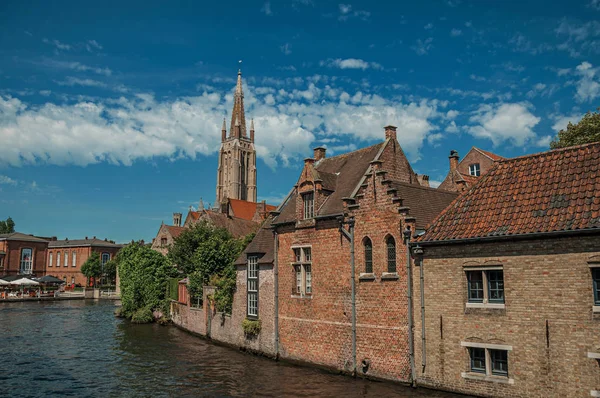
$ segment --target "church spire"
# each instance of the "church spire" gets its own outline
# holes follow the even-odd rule
[[[222,135],[222,142],[226,140],[226,130],[227,132],[226,124],[226,120],[227,119],[223,118],[222,131],[221,129]]]
[[[236,87],[234,95],[234,101],[229,134],[230,137],[239,138],[247,136],[246,131],[246,127],[244,107],[243,99],[244,97],[242,86],[242,77],[241,70],[239,70],[238,74]],[[237,128],[239,122],[239,133]]]

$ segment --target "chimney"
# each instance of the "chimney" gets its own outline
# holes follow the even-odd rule
[[[426,187],[430,187],[429,178],[429,176],[427,175],[418,175],[418,179],[420,183],[420,185]]]
[[[96,236],[93,236],[94,241],[96,238]],[[67,240],[68,240],[68,239],[67,238]]]
[[[182,213],[173,213],[173,226],[180,227],[181,227],[182,215]]]
[[[450,168],[450,172],[453,173],[457,169],[459,161],[459,155],[457,151],[455,150],[451,150],[450,153],[449,158]]]
[[[88,237],[86,235],[85,240],[88,240]]]
[[[314,148],[314,158],[316,162],[317,162],[326,157],[326,148],[322,147],[318,147]]]
[[[397,139],[396,131],[397,127],[395,126],[389,125],[385,127],[384,126],[385,134],[385,138],[388,139]]]
[[[315,159],[311,158],[305,158],[304,160],[305,166],[310,165],[308,164],[314,165]]]

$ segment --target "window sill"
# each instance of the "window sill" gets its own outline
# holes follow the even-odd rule
[[[460,374],[462,378],[471,380],[475,380],[491,382],[505,384],[509,384],[514,385],[514,379],[507,377],[491,375],[489,376],[484,374],[472,372],[464,372]]]
[[[359,278],[359,280],[363,280],[368,281],[375,280],[376,278],[374,273],[360,273]]]
[[[590,352],[587,353],[588,358],[595,359],[596,359],[600,360],[600,353]]]
[[[293,294],[292,293],[291,298],[296,299],[312,299],[312,295],[297,295]]]
[[[593,308],[593,313],[600,313],[600,305],[598,306],[594,305]]]
[[[591,390],[590,392],[590,396],[593,397],[595,397],[600,398],[600,391],[598,390]]]
[[[383,272],[381,278],[383,280],[398,280],[399,278],[399,276],[397,272],[391,272],[393,273],[387,272]]]
[[[503,303],[475,303],[467,302],[466,304],[466,308],[474,308],[493,309],[505,309],[505,304]]]

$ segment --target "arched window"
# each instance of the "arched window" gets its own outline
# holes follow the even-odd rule
[[[394,238],[392,236],[388,236],[386,240],[387,255],[388,271],[389,272],[391,273],[396,272],[396,246]]]
[[[372,249],[372,244],[371,240],[367,237],[363,240],[364,245],[365,267],[365,273],[373,273]]]

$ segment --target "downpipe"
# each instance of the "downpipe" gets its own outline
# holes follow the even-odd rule
[[[351,313],[352,331],[352,375],[356,377],[357,361],[356,334],[356,297],[355,274],[355,260],[354,229],[355,221],[352,217],[345,223],[341,217],[337,219],[340,221],[340,225],[339,229],[342,234],[350,243],[351,267],[350,283],[351,285],[351,307],[352,315]],[[343,226],[348,224],[348,232]]]
[[[420,293],[421,315],[421,323],[422,357],[422,374],[426,373],[425,372],[426,366],[426,345],[425,322],[425,308],[424,285],[424,275],[423,252],[423,248],[418,245],[413,247],[412,252],[414,256],[415,262],[415,266],[419,267],[420,271]]]
[[[409,226],[407,226],[403,233],[405,245],[406,245],[406,255],[407,259],[406,263],[407,283],[408,318],[408,328],[409,350],[409,359],[411,375],[411,387],[417,387],[416,378],[414,346],[414,337],[413,332],[414,324],[413,317],[412,278],[410,242],[412,232]]]
[[[275,349],[275,358],[279,360],[279,309],[278,276],[278,234],[275,229],[273,232],[274,236],[274,313],[274,325],[275,343],[274,341]]]

